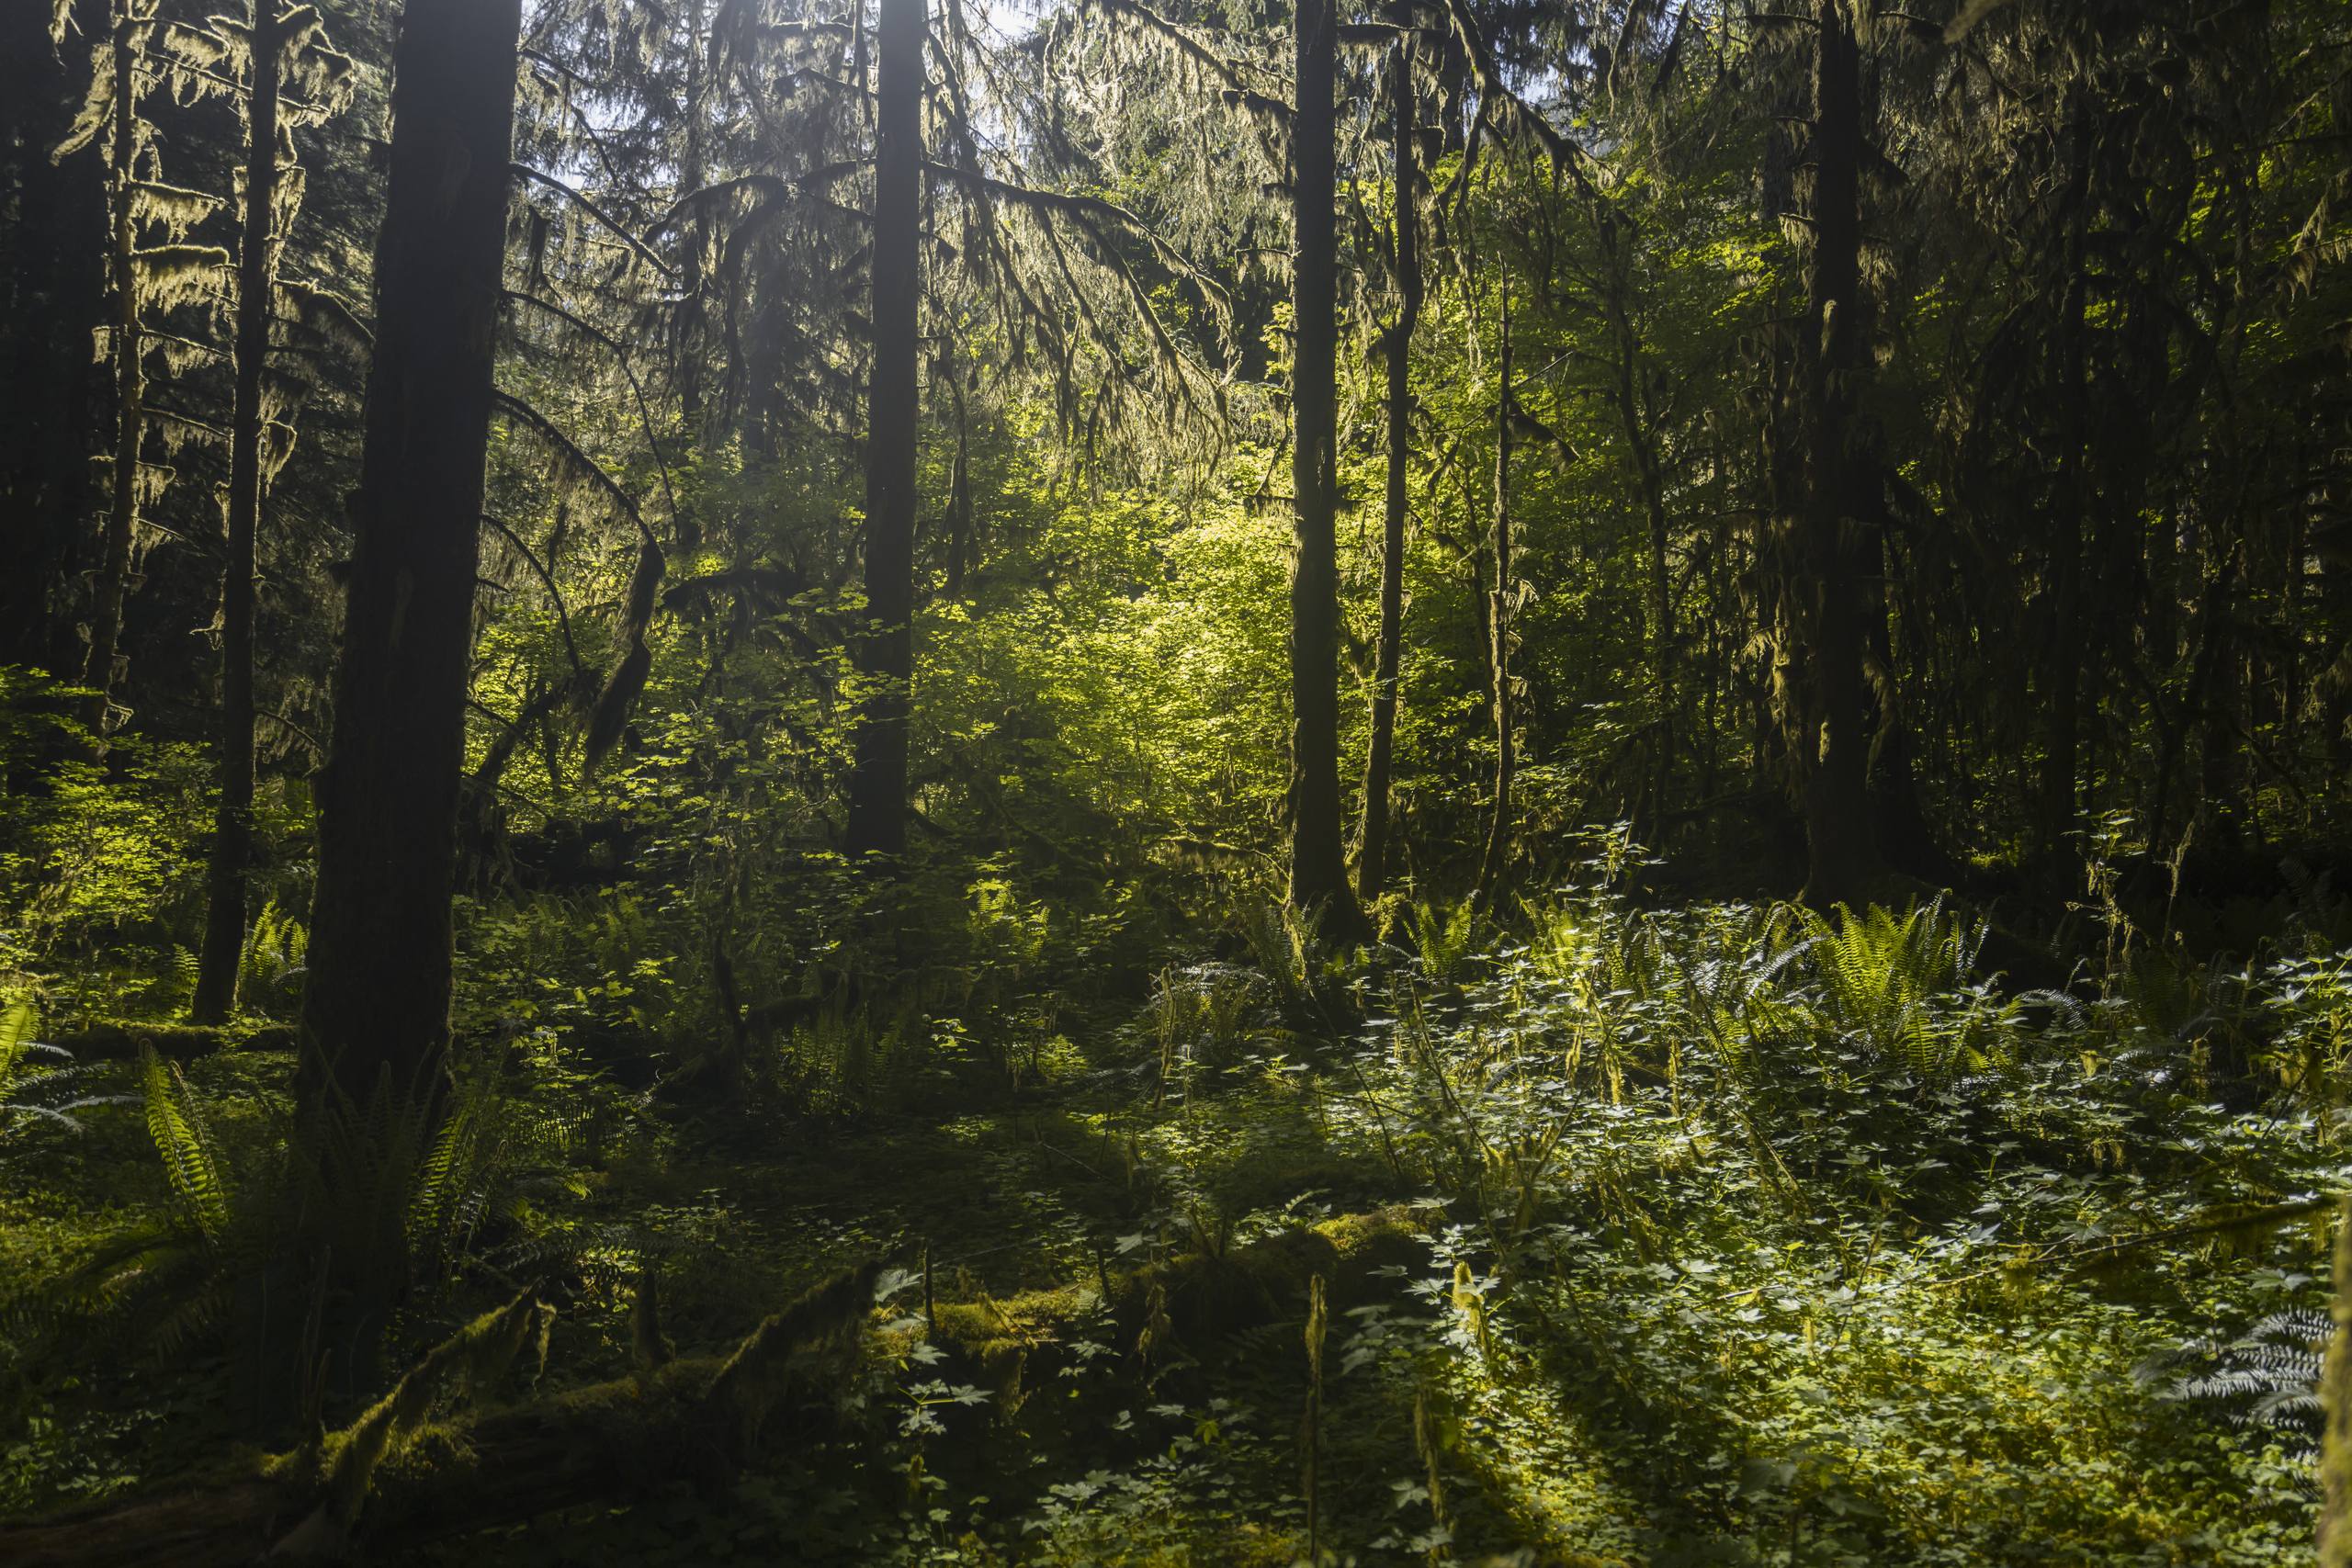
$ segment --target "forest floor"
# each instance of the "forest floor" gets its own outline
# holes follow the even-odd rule
[[[428,1346],[551,1259],[566,1281],[542,1388],[626,1374],[641,1280],[658,1279],[661,1329],[682,1353],[724,1353],[763,1312],[845,1264],[884,1260],[884,1314],[916,1324],[912,1354],[876,1355],[840,1394],[851,1416],[779,1442],[718,1495],[683,1484],[443,1542],[420,1561],[507,1563],[910,1561],[1278,1564],[1304,1560],[1579,1563],[2292,1563],[2311,1555],[2311,1383],[2326,1300],[2324,1194],[2346,1185],[2334,1111],[2271,1088],[2279,1062],[2352,1043],[2352,976],[2341,953],[2231,969],[2141,956],[2076,998],[2008,996],[1971,971],[1970,932],[1938,913],[1811,927],[1792,912],[1727,905],[1649,912],[1599,894],[1570,896],[1508,935],[1458,922],[1374,967],[1318,956],[1309,945],[1166,972],[1147,1002],[1040,1009],[1041,987],[944,1029],[803,1029],[776,1046],[860,1104],[854,1116],[625,1094],[560,1046],[533,1080],[571,1085],[501,1111],[517,1130],[496,1216],[394,1329],[394,1348]],[[117,1354],[85,1340],[17,1391],[24,1419],[0,1453],[9,1511],[49,1509],[185,1472],[248,1439],[252,1280],[214,1280],[218,1299]],[[1330,1312],[1316,1399],[1304,1303],[1235,1336],[1167,1335],[1148,1355],[1084,1304],[1088,1284],[1159,1256],[1224,1254],[1306,1224],[1408,1204],[1421,1261]],[[185,1205],[151,1142],[154,1087],[112,1068],[76,1089],[125,1097],[76,1111],[82,1134],[20,1139],[0,1165],[0,1270],[49,1280]],[[921,1344],[924,1302],[999,1302],[1073,1284],[1080,1301],[1035,1387],[947,1382]],[[288,1059],[232,1049],[191,1063],[181,1092],[222,1151],[268,1146]]]

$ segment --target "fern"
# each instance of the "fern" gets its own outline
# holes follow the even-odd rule
[[[1880,906],[1859,914],[1840,905],[1835,924],[1815,919],[1806,949],[1821,987],[1824,1010],[1834,1025],[1879,1060],[1928,1084],[1946,1082],[1966,1066],[1966,1033],[1950,1027],[1936,1001],[1964,990],[1987,929],[1982,922],[1973,929],[1946,916],[1940,898],[1897,915]]]
[[[147,1128],[164,1165],[175,1199],[189,1224],[207,1244],[218,1244],[228,1235],[235,1221],[234,1198],[207,1118],[176,1066],[166,1066],[151,1046],[141,1047],[140,1072]]]
[[[1476,901],[1468,898],[1450,903],[1435,900],[1417,900],[1412,908],[1411,931],[1424,975],[1442,984],[1454,979],[1477,944],[1478,934]]]
[[[237,997],[242,1008],[271,1013],[289,999],[291,987],[306,969],[308,931],[300,920],[283,912],[274,898],[265,903],[249,931],[240,954]]]
[[[2206,1362],[2202,1370],[2175,1377],[2162,1391],[2165,1398],[2214,1410],[2232,1426],[2282,1440],[2299,1459],[2316,1453],[2322,1412],[2319,1390],[2324,1351],[2332,1329],[2331,1318],[2324,1312],[2292,1308],[2263,1317],[2238,1338],[2221,1345],[2210,1341],[2190,1348]]]
[[[70,1052],[33,1039],[40,1015],[30,998],[21,998],[0,1009],[0,1145],[24,1126],[45,1123],[79,1133],[81,1124],[71,1112],[92,1105],[107,1102],[112,1097],[63,1095],[60,1092],[88,1070],[74,1062]]]
[[[164,983],[164,990],[171,1005],[175,1008],[185,1008],[194,996],[199,975],[199,961],[195,953],[184,946],[175,946],[171,952],[168,975]]]
[[[168,1206],[114,1233],[62,1275],[0,1296],[0,1332],[57,1345],[141,1342],[164,1357],[224,1332],[254,1287],[299,1290],[321,1253],[353,1264],[361,1293],[389,1302],[415,1282],[447,1279],[464,1266],[484,1224],[517,1213],[509,1151],[537,1129],[537,1119],[514,1113],[500,1094],[497,1063],[483,1061],[463,1074],[440,1100],[379,1093],[363,1108],[339,1107],[302,1136],[281,1112],[233,1152],[184,1075],[146,1048],[136,1069],[145,1123],[173,1195]]]

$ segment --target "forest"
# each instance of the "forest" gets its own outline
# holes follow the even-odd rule
[[[0,0],[0,1562],[19,1565],[641,1564],[2352,1566],[2352,2],[2273,0]]]

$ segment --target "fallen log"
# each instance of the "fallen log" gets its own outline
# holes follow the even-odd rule
[[[292,1025],[278,1023],[201,1025],[180,1022],[91,1018],[72,1028],[51,1032],[44,1043],[67,1052],[79,1060],[136,1059],[142,1046],[152,1047],[163,1059],[185,1063],[223,1049],[260,1052],[293,1051],[297,1037]]]
[[[1106,1307],[1123,1349],[1154,1361],[1242,1329],[1303,1314],[1311,1280],[1319,1276],[1335,1312],[1375,1297],[1425,1257],[1412,1210],[1346,1216],[1229,1250],[1204,1249],[1083,1282],[999,1299],[936,1303],[930,1318],[878,1325],[872,1303],[876,1264],[846,1271],[766,1321],[727,1357],[678,1359],[623,1379],[434,1419],[437,1397],[451,1381],[488,1382],[482,1368],[518,1348],[543,1310],[528,1292],[435,1350],[358,1422],[295,1454],[247,1459],[168,1487],[0,1529],[0,1560],[21,1568],[230,1568],[269,1555],[333,1562],[356,1548],[385,1554],[585,1504],[616,1502],[678,1480],[716,1487],[752,1460],[771,1416],[827,1388],[862,1356],[901,1359],[923,1337],[948,1356],[944,1371],[1011,1388],[1051,1370],[1070,1343],[1096,1328]],[[795,1430],[796,1442],[836,1433],[820,1421]]]
[[[290,1454],[245,1459],[164,1489],[0,1530],[0,1561],[30,1568],[230,1568],[268,1556],[323,1562],[345,1560],[363,1539],[369,1551],[395,1551],[579,1503],[629,1494],[707,1466],[718,1472],[740,1457],[730,1435],[803,1386],[797,1374],[867,1323],[876,1265],[844,1271],[766,1321],[728,1358],[676,1361],[646,1375],[435,1421],[431,1416],[449,1383],[488,1383],[550,1314],[528,1291],[438,1346],[354,1424]]]

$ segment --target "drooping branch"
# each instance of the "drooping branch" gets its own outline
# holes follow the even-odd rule
[[[1210,47],[1190,29],[1168,18],[1138,0],[1088,0],[1089,5],[1111,15],[1130,19],[1175,50],[1182,58],[1209,72],[1224,85],[1226,99],[1287,135],[1295,119],[1295,107],[1270,91],[1279,85],[1271,75],[1235,60]],[[1252,76],[1260,78],[1262,85],[1252,83]]]
[[[612,336],[556,302],[524,291],[507,290],[506,299],[531,306],[562,321],[607,350],[630,387],[641,427],[662,480],[665,501],[674,519],[679,510],[669,464],[656,432],[641,382],[630,363],[627,348]]]
[[[659,543],[633,497],[602,465],[584,452],[546,415],[520,397],[502,390],[493,393],[496,406],[545,440],[571,471],[588,480],[620,510],[638,529],[644,542],[650,547]]]
[[[773,201],[788,202],[802,199],[809,190],[843,179],[872,164],[870,156],[832,161],[793,178],[761,173],[750,174],[718,181],[680,196],[647,231],[651,236],[663,233],[696,209],[744,191],[759,192]],[[870,222],[869,216],[847,207],[833,207],[830,209]]]
[[[1096,225],[1110,225],[1141,238],[1178,276],[1200,288],[1211,304],[1221,310],[1228,304],[1225,289],[1200,271],[1130,209],[1099,197],[1033,187],[989,176],[973,169],[931,162],[924,166],[935,177],[944,178],[978,193],[1021,206],[1037,214],[1072,218],[1093,243],[1099,254],[1121,280],[1159,352],[1175,367],[1186,363],[1132,266]]]
[[[619,505],[639,531],[641,542],[624,611],[623,630],[627,649],[612,671],[592,712],[587,746],[588,760],[592,768],[621,736],[628,710],[650,670],[651,656],[647,638],[666,560],[658,540],[628,491],[548,418],[521,399],[497,391],[496,404],[546,440],[575,472],[586,477]]]
[[[562,180],[523,163],[517,162],[510,165],[516,175],[549,189],[579,208],[620,240],[631,253],[648,263],[666,278],[675,278],[675,271],[659,254],[584,194]]]
[[[576,683],[583,687],[587,682],[586,671],[575,640],[564,599],[548,568],[512,527],[493,514],[484,512],[481,521],[507,540],[540,580],[556,612],[559,626]]]
[[[1480,116],[1492,118],[1498,131],[1532,142],[1577,185],[1580,195],[1593,200],[1599,194],[1584,166],[1586,153],[1504,82],[1499,65],[1468,0],[1443,0],[1455,39],[1461,46],[1481,101]]]

